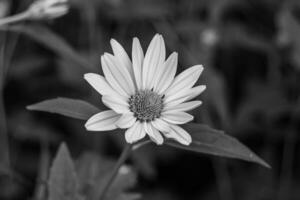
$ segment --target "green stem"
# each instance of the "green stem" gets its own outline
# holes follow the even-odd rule
[[[28,19],[29,15],[29,13],[25,11],[26,12],[24,12],[14,15],[0,19],[0,26],[6,25],[9,24],[18,22],[23,21],[27,19]]]
[[[132,149],[132,145],[131,144],[127,144],[117,162],[113,169],[111,174],[110,175],[106,184],[104,187],[100,196],[100,200],[104,200],[107,194],[108,190],[112,184],[117,175],[120,168],[126,160],[128,157]]]

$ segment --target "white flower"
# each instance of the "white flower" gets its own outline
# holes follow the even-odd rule
[[[156,144],[163,144],[164,137],[174,139],[185,145],[189,145],[192,140],[191,136],[182,128],[178,125],[192,121],[194,117],[186,112],[195,108],[201,105],[202,101],[189,101],[204,91],[206,87],[203,85],[193,87],[197,81],[203,69],[202,65],[196,65],[187,69],[175,77],[177,66],[177,52],[172,53],[165,61],[166,52],[164,41],[162,35],[156,34],[150,44],[145,55],[145,57],[138,38],[133,38],[132,55],[132,62],[121,45],[112,38],[111,43],[114,55],[107,53],[100,57],[104,76],[92,73],[85,74],[84,77],[94,89],[98,91],[102,96],[102,101],[110,110],[104,111],[94,115],[85,124],[86,129],[90,131],[105,131],[119,128],[126,129],[125,138],[128,143],[133,143],[144,138],[147,134]]]
[[[30,18],[35,20],[48,19],[56,18],[66,14],[68,12],[69,8],[68,0],[37,0],[29,7],[28,11]]]

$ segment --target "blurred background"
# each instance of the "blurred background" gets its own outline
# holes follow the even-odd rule
[[[60,96],[85,100],[103,109],[100,97],[83,79],[83,74],[87,72],[101,73],[100,55],[106,52],[112,52],[108,42],[112,38],[118,40],[131,55],[132,37],[137,36],[141,41],[144,51],[155,33],[161,33],[165,39],[168,55],[175,50],[179,53],[179,72],[195,64],[203,64],[205,68],[198,84],[207,84],[207,90],[198,98],[203,101],[203,105],[192,112],[196,122],[208,124],[215,128],[225,130],[227,134],[236,137],[264,159],[272,166],[271,171],[253,163],[188,152],[165,146],[147,145],[136,151],[128,162],[133,165],[136,176],[136,184],[130,190],[140,192],[143,200],[199,200],[300,200],[300,147],[299,143],[300,115],[300,1],[296,0],[94,0],[70,0],[71,8],[68,14],[52,21],[30,22],[14,25],[0,32],[0,199],[38,199],[40,187],[45,183],[49,167],[59,145],[62,141],[66,142],[74,159],[87,152],[110,159],[117,159],[124,145],[124,136],[106,133],[88,133],[84,127],[84,122],[48,113],[30,112],[25,107],[36,102]],[[0,0],[0,18],[26,10],[32,0]]]

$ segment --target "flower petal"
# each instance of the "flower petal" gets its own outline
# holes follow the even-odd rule
[[[171,131],[169,132],[164,133],[165,137],[174,139],[180,143],[184,145],[189,145],[192,141],[192,139],[189,133],[187,132],[179,126],[175,125],[171,125]]]
[[[202,93],[206,88],[206,86],[204,85],[200,85],[198,86],[197,86],[193,88],[191,88],[190,93],[187,95],[189,96],[186,101],[193,99]]]
[[[134,82],[133,81],[132,77],[129,73],[119,62],[113,55],[106,53],[103,56],[104,61],[110,69],[112,73],[112,74],[115,78],[120,84],[121,87],[125,90],[128,95],[130,95],[134,94],[135,90]]]
[[[104,58],[104,56],[101,56],[101,63],[103,71],[104,74],[107,81],[113,89],[121,95],[125,97],[129,97],[128,93],[125,91],[127,91],[119,80],[117,76],[115,75],[110,67]]]
[[[125,133],[125,138],[128,143],[130,143],[130,144],[135,142],[145,137],[146,133],[144,127],[142,123],[138,121],[136,121],[134,125],[128,129]]]
[[[136,119],[133,114],[132,112],[128,112],[130,113],[126,113],[122,115],[116,123],[117,127],[122,128],[120,129],[125,129],[130,127],[133,126],[136,121]]]
[[[173,95],[167,97],[166,96],[164,100],[165,108],[175,106],[180,104],[181,103],[192,99],[199,95],[205,90],[206,86],[204,85],[199,85],[201,86],[197,86],[188,90],[186,90],[180,93],[177,93]]]
[[[142,69],[143,65],[144,55],[141,45],[137,37],[133,39],[132,50],[132,60],[133,70],[137,87],[138,90],[142,89]]]
[[[164,107],[164,111],[174,111],[172,112],[177,111],[187,111],[192,110],[197,107],[201,105],[202,103],[202,101],[191,101],[189,102],[183,103],[173,106],[168,107]]]
[[[104,104],[105,105],[116,112],[116,113],[120,113],[121,114],[130,112],[128,103],[125,101],[121,99],[112,97],[113,96],[102,96],[102,101]]]
[[[160,43],[159,41],[160,47],[159,58],[157,62],[157,65],[153,67],[153,69],[151,71],[150,77],[152,73],[152,75],[151,88],[155,88],[155,87],[160,79],[161,73],[162,75],[165,67],[164,66],[164,65],[166,57],[166,49],[164,40],[162,36],[163,35],[159,35],[159,37]]]
[[[144,125],[144,127],[146,132],[149,136],[152,141],[159,145],[163,144],[164,139],[163,138],[159,131],[150,123],[145,122]]]
[[[102,95],[107,95],[121,97],[107,82],[103,76],[93,73],[86,73],[85,75],[84,73],[84,78],[96,91]]]
[[[190,89],[197,81],[200,75],[203,70],[203,66],[201,65],[196,65],[185,70],[176,77],[171,85],[165,92],[166,97],[180,93],[182,93],[185,91]]]
[[[169,124],[163,120],[162,120],[158,118],[153,121],[151,121],[151,124],[157,129],[162,132],[169,132],[170,130]]]
[[[168,111],[170,112],[163,112],[161,118],[166,121],[173,124],[184,124],[193,120],[194,117],[191,115],[185,112],[172,112]]]
[[[89,118],[85,125],[86,129],[90,131],[105,131],[117,129],[116,122],[120,117],[120,115],[115,112],[111,110],[107,110],[96,114]]]
[[[112,47],[113,52],[118,61],[119,61],[120,67],[125,68],[126,68],[130,75],[133,77],[133,73],[132,64],[130,59],[128,55],[124,49],[121,44],[119,44],[116,40],[112,39],[111,38],[110,43]]]
[[[158,75],[158,77],[155,87],[154,85],[154,90],[160,94],[164,94],[163,93],[170,85],[174,79],[176,73],[178,61],[178,54],[177,52],[173,52],[164,63],[165,64],[161,65],[162,70],[161,74]]]
[[[161,36],[158,34],[156,34],[153,38],[147,50],[143,64],[143,73],[142,71],[143,77],[143,89],[152,89],[152,88],[154,84],[155,76],[155,72],[158,65],[163,62],[165,58],[163,58],[163,51],[162,49],[164,44],[162,44],[163,42],[163,40],[161,40]]]

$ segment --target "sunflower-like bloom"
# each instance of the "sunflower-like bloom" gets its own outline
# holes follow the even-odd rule
[[[134,37],[132,47],[132,62],[122,46],[112,38],[111,44],[114,55],[107,53],[101,56],[101,61],[104,77],[94,73],[85,74],[84,77],[93,88],[102,95],[102,101],[110,110],[103,111],[92,116],[85,124],[86,129],[90,131],[104,131],[113,130],[118,128],[125,129],[125,138],[128,143],[133,143],[143,139],[147,134],[151,140],[157,144],[163,144],[165,138],[170,138],[175,140],[184,145],[189,145],[192,139],[189,133],[178,125],[193,121],[193,116],[186,112],[200,106],[202,102],[197,100],[190,101],[204,91],[206,87],[203,85],[193,87],[197,81],[203,69],[202,65],[196,65],[187,69],[175,77],[178,59],[178,54],[174,51],[166,60],[166,53],[164,40],[161,35],[156,34],[153,38],[144,57],[142,48],[138,39]]]

